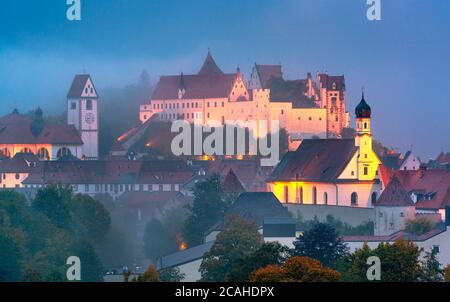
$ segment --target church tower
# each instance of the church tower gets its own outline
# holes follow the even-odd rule
[[[69,125],[74,125],[79,132],[83,142],[82,151],[82,158],[87,159],[98,159],[99,129],[98,98],[97,92],[89,74],[82,74],[80,75],[76,75],[67,96],[67,102],[68,106],[67,111],[67,121]]]
[[[374,180],[377,175],[378,165],[381,163],[378,157],[372,148],[371,119],[371,109],[365,100],[363,91],[361,101],[355,109],[356,119],[356,123],[355,146],[359,147],[358,166],[358,180]]]

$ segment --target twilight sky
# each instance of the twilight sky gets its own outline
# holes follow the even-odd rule
[[[382,21],[371,22],[366,19],[367,0],[82,0],[82,21],[70,23],[66,18],[66,0],[0,0],[0,114],[9,113],[15,102],[22,112],[41,106],[57,113],[64,110],[66,94],[75,73],[90,72],[98,89],[116,86],[123,86],[135,82],[144,67],[148,70],[154,82],[163,74],[195,73],[199,69],[209,47],[219,66],[226,72],[233,72],[239,65],[248,78],[253,63],[270,64],[282,63],[286,78],[305,77],[306,72],[327,71],[331,74],[345,74],[347,87],[347,104],[354,124],[353,108],[360,101],[361,87],[365,87],[367,101],[372,106],[374,136],[385,144],[405,151],[411,148],[424,160],[437,155],[441,150],[450,151],[450,0],[382,0]]]

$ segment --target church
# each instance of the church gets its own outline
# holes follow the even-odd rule
[[[256,65],[248,83],[238,67],[234,73],[224,73],[216,63],[209,51],[202,66],[197,74],[187,75],[183,73],[179,75],[161,76],[151,99],[140,106],[140,120],[144,124],[151,119],[169,122],[179,119],[183,119],[191,123],[206,125],[212,120],[224,125],[238,121],[256,121],[257,125],[261,121],[267,122],[266,128],[271,130],[271,121],[275,120],[279,122],[280,127],[286,129],[292,140],[298,141],[314,137],[324,138],[331,137],[341,137],[343,128],[348,126],[348,121],[345,109],[345,84],[343,76],[332,77],[325,74],[318,75],[316,84],[309,73],[307,80],[286,81],[282,78],[281,65]],[[270,89],[275,86],[279,89]]]
[[[281,203],[329,205],[369,208],[373,207],[382,189],[378,171],[381,162],[372,148],[371,121],[371,109],[365,100],[363,95],[361,101],[355,110],[356,118],[356,133],[354,139],[311,139],[303,140],[297,150],[286,154],[277,166],[267,181],[269,191],[273,192]]]
[[[0,158],[12,158],[18,153],[34,154],[41,160],[55,160],[72,157],[80,159],[98,159],[98,96],[91,78],[88,74],[76,75],[70,88],[67,97],[67,124],[58,124],[45,121],[42,110],[39,108],[32,114],[20,114],[18,110],[14,109],[12,113],[0,118]]]

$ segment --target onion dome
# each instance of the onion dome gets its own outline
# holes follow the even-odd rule
[[[371,116],[371,108],[367,103],[364,98],[364,92],[362,95],[362,98],[360,102],[355,109],[356,118],[370,118]]]

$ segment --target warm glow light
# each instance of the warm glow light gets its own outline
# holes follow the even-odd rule
[[[179,244],[179,251],[183,251],[187,249],[187,244],[184,242],[183,242]]]

